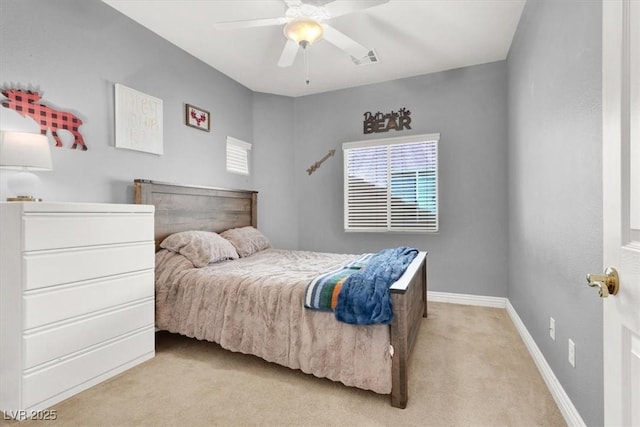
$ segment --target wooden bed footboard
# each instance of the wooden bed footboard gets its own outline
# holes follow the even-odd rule
[[[392,359],[392,384],[391,403],[393,407],[405,408],[408,401],[408,368],[409,358],[422,322],[422,318],[427,316],[427,252],[420,252],[407,269],[402,277],[390,288],[393,305],[394,317],[391,327],[391,341],[394,351]]]

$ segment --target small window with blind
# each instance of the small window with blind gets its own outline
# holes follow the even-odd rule
[[[229,172],[245,175],[249,175],[249,159],[248,154],[251,149],[251,144],[231,137],[227,137],[226,154],[226,170]]]
[[[439,134],[428,134],[405,137],[344,143],[344,198],[345,208],[344,217],[345,231],[360,232],[379,232],[392,231],[415,232],[438,232],[438,148]]]

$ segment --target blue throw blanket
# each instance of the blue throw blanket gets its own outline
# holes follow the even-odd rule
[[[389,324],[393,321],[392,303],[389,288],[404,272],[409,265],[418,254],[418,250],[414,248],[404,247],[389,249],[384,249],[372,257],[365,267],[350,275],[342,285],[334,312],[336,319],[340,321],[352,324],[368,325],[377,323]]]

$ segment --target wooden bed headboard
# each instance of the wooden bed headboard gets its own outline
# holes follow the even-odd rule
[[[191,230],[199,230],[221,232],[228,229],[252,225],[257,228],[257,191],[237,190],[199,186],[191,186],[137,179],[134,182],[134,203],[155,205],[155,236],[156,248],[169,235],[177,232]]]

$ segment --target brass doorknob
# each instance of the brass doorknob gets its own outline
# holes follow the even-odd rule
[[[605,270],[604,274],[587,274],[586,278],[589,286],[592,287],[598,287],[600,297],[605,298],[611,295],[617,295],[619,288],[619,279],[618,274],[615,268],[610,267]]]

